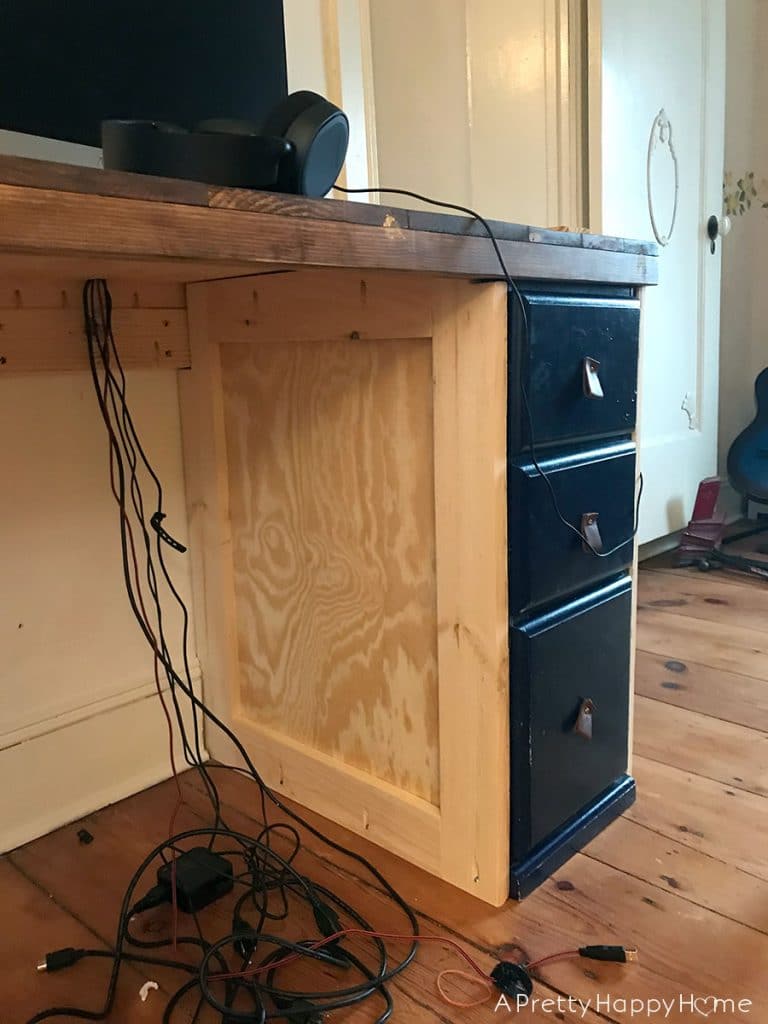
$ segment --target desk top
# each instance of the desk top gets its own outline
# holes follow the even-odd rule
[[[174,280],[191,281],[295,267],[331,267],[417,271],[492,279],[502,277],[497,258],[481,224],[469,217],[342,200],[320,199],[210,186],[198,183],[0,155],[0,268],[65,260],[87,274],[112,272],[118,264]],[[492,221],[509,273],[514,277],[648,285],[657,281],[658,250],[654,243]]]

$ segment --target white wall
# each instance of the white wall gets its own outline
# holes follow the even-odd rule
[[[89,374],[75,373],[10,378],[0,381],[0,480],[4,481],[0,503],[0,650],[0,776],[7,782],[0,790],[0,851],[170,775],[165,723],[155,695],[152,660],[133,620],[122,582],[117,511],[109,489],[108,449]],[[139,429],[167,490],[169,529],[184,539],[186,527],[176,376],[172,372],[146,371],[129,373],[129,393]],[[188,560],[171,552],[169,558],[183,595],[190,595]],[[179,616],[169,614],[169,637],[178,637]]]
[[[92,810],[168,777],[170,770],[165,722],[156,697],[152,660],[132,618],[122,581],[117,514],[110,492],[106,441],[88,373],[5,378],[0,383],[0,479],[3,483],[0,499],[0,650],[0,778],[14,782],[0,788],[0,851],[6,850]],[[165,484],[171,529],[182,538],[187,534],[176,377],[171,371],[128,374],[131,401],[144,440]],[[102,154],[94,148],[0,131],[0,153],[97,166]],[[170,553],[182,595],[189,597],[190,581],[187,561]],[[0,306],[12,301],[16,284],[23,305],[25,284],[4,277]],[[179,616],[171,615],[169,636],[175,636]]]
[[[344,109],[350,121],[350,142],[342,178],[348,187],[364,188],[375,181],[374,101],[370,71],[369,17],[367,0],[284,0],[284,14],[289,92],[307,89],[320,93]]]
[[[735,438],[754,416],[753,383],[758,373],[768,365],[768,290],[765,286],[765,268],[768,263],[768,209],[763,209],[760,202],[768,202],[768,134],[765,129],[765,112],[768,101],[768,0],[740,0],[728,3],[725,159],[727,191],[732,193],[737,187],[736,182],[747,172],[754,171],[757,195],[750,210],[734,215],[732,231],[723,243],[720,384],[721,389],[719,450],[721,475],[725,476],[727,451]],[[739,498],[729,489],[729,511],[735,514],[740,508]]]
[[[0,778],[7,781],[0,791],[0,852],[170,775],[165,722],[155,694],[151,657],[134,622],[123,587],[117,514],[109,489],[107,445],[88,374],[50,375],[0,380],[0,564],[3,573],[0,600]],[[368,182],[369,141],[365,126],[374,102],[365,85],[367,18],[364,0],[285,0],[289,89],[312,88],[344,104],[353,124],[347,182],[363,186]],[[129,397],[141,435],[165,487],[169,530],[183,542],[187,534],[177,382],[172,372],[129,373]],[[94,166],[100,162],[100,150],[0,131],[0,152]],[[168,552],[181,594],[188,599],[190,591],[188,558]],[[14,282],[4,279],[0,305],[14,292]],[[169,615],[169,638],[178,634],[179,615]]]
[[[380,184],[411,189],[443,200],[469,205],[488,217],[529,224],[583,226],[582,204],[573,202],[572,176],[578,172],[571,148],[577,95],[571,90],[567,62],[569,42],[569,9],[579,5],[562,0],[501,3],[490,0],[370,0]],[[420,205],[403,199],[403,205]]]

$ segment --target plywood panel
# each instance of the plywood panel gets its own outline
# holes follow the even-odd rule
[[[244,715],[435,804],[439,802],[437,655],[431,342],[427,339],[374,341],[320,341],[222,345],[221,354],[241,682],[239,695]]]

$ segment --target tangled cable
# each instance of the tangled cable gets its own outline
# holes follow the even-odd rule
[[[420,943],[439,943],[461,956],[473,972],[445,969],[435,978],[439,995],[451,1006],[469,1008],[489,999],[495,987],[506,993],[531,984],[527,971],[563,957],[579,956],[624,962],[635,954],[623,947],[585,947],[522,965],[500,961],[489,975],[458,942],[443,936],[421,934],[414,911],[372,863],[362,855],[329,838],[291,809],[265,784],[238,736],[200,699],[193,686],[189,652],[190,615],[166,565],[165,548],[181,553],[187,549],[166,530],[163,487],[141,444],[126,397],[126,379],[113,333],[111,297],[105,280],[95,278],[84,285],[83,306],[91,377],[109,445],[110,486],[117,506],[124,581],[132,612],[152,654],[156,687],[167,725],[171,771],[178,791],[166,838],[149,852],[133,874],[123,895],[112,949],[63,949],[47,955],[41,969],[58,971],[88,957],[112,960],[104,1004],[100,1010],[58,1006],[36,1013],[27,1024],[63,1017],[99,1021],[111,1016],[123,964],[134,963],[179,971],[184,979],[165,1004],[162,1024],[175,1024],[188,998],[197,1001],[188,1021],[195,1024],[206,1005],[221,1015],[221,1023],[283,1021],[295,1024],[317,1024],[326,1013],[372,1000],[376,1024],[388,1021],[394,1009],[389,983],[410,965]],[[301,847],[300,828],[360,868],[403,918],[403,931],[377,930],[356,907],[297,867]],[[179,907],[178,871],[186,858],[200,849],[224,880],[228,903],[216,898],[216,937],[194,906]],[[217,772],[237,773],[255,783],[262,821],[253,835],[225,823],[216,777]],[[173,751],[176,730],[185,762],[197,772],[212,810],[212,825],[176,832],[175,822],[185,799]],[[242,765],[206,763],[202,748],[202,722],[228,737]],[[172,905],[165,936],[151,939],[137,934],[136,923],[165,901]],[[175,603],[181,614],[181,668],[175,665],[165,632],[166,602]],[[485,991],[481,998],[465,1002],[453,999],[443,984],[451,976],[477,981]],[[192,919],[195,934],[179,935],[180,909]],[[151,870],[157,870],[158,884],[136,897]],[[391,960],[388,942],[407,945],[404,953]],[[152,499],[147,498],[142,485],[149,479]],[[287,820],[270,821],[276,810]],[[191,715],[191,736],[184,713]]]
[[[238,736],[204,704],[193,687],[189,653],[189,611],[167,568],[165,548],[183,552],[185,548],[166,531],[162,484],[143,449],[126,397],[126,379],[113,333],[112,300],[105,280],[87,280],[82,294],[90,369],[97,401],[108,438],[111,488],[117,505],[124,580],[131,609],[154,658],[158,694],[166,716],[174,777],[173,730],[179,733],[185,762],[197,771],[212,807],[213,825],[176,834],[172,826],[184,798],[180,784],[167,839],[149,853],[125,890],[112,951],[80,951],[84,955],[109,956],[113,962],[103,1009],[95,1011],[74,1007],[53,1007],[30,1018],[29,1024],[64,1015],[89,1021],[106,1019],[113,1008],[121,966],[129,961],[178,969],[187,976],[166,1007],[162,1024],[172,1024],[176,1010],[189,991],[198,993],[194,1022],[206,1003],[222,1013],[222,1020],[260,1022],[269,1020],[310,1021],[315,1016],[376,997],[383,1005],[376,1022],[383,1024],[393,1012],[387,983],[407,967],[415,955],[420,928],[412,909],[368,859],[330,839],[300,817],[265,784]],[[170,887],[173,903],[172,924],[167,937],[149,942],[131,932],[139,883],[150,869],[168,861],[172,867],[190,840],[205,841],[209,850],[224,851],[238,866],[231,929],[211,939],[204,934],[198,915],[194,915],[196,936],[179,936],[175,881]],[[402,913],[407,951],[392,963],[384,942],[361,912],[296,869],[294,862],[301,846],[296,824],[361,868]],[[252,779],[258,790],[264,828],[250,836],[226,826],[214,771],[235,771]],[[202,720],[230,739],[243,767],[207,765],[202,754]],[[175,602],[182,613],[181,667],[175,665],[165,632],[166,601]],[[335,938],[328,949],[313,949],[313,944],[333,933],[353,929],[363,951],[348,949],[343,935]],[[182,946],[199,952],[198,963],[151,954],[149,950]],[[308,968],[323,969],[315,987],[287,985],[289,972],[306,978]],[[267,933],[269,923],[281,922],[297,929],[297,935]],[[270,823],[269,807],[281,813],[287,822]],[[187,729],[184,710],[191,710],[191,736]],[[145,496],[144,481],[151,483],[151,499]],[[342,972],[350,983],[337,983]]]

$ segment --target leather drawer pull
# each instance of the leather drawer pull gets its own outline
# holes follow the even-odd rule
[[[576,721],[571,731],[587,740],[592,740],[593,736],[593,715],[595,708],[593,701],[589,697],[582,700],[578,710]]]
[[[582,545],[583,550],[587,553],[591,551],[601,552],[603,549],[603,543],[598,524],[599,514],[594,512],[589,513],[584,513],[581,518],[581,535],[584,542]]]
[[[592,399],[601,399],[605,396],[598,373],[601,363],[592,357],[586,356],[583,361],[583,386],[585,397]]]

